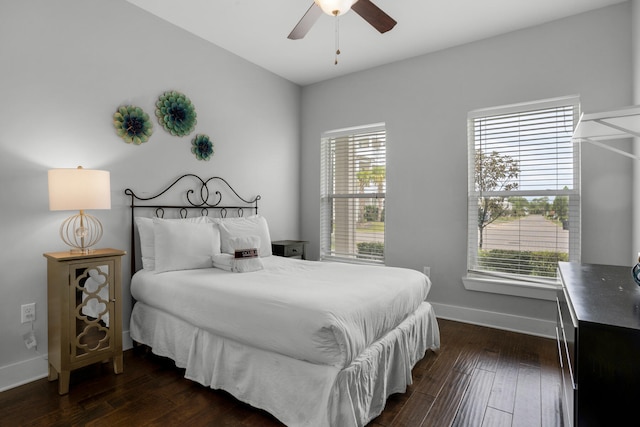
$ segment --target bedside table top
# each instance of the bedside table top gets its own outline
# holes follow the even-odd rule
[[[110,248],[104,248],[102,249],[96,249],[91,252],[86,254],[82,253],[75,253],[70,250],[65,251],[44,253],[43,256],[49,259],[56,261],[63,261],[77,259],[86,259],[102,257],[109,256],[122,256],[126,254],[126,251]]]
[[[300,244],[305,244],[309,243],[308,241],[300,240],[281,240],[277,241],[272,241],[272,244],[275,245],[282,245],[287,246],[285,245]]]

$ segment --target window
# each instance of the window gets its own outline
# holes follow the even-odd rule
[[[509,279],[547,283],[556,281],[557,262],[562,261],[580,261],[580,171],[579,144],[573,144],[571,138],[579,113],[579,101],[577,97],[567,97],[525,104],[480,110],[469,113],[468,120],[468,189],[468,272]]]
[[[321,258],[380,263],[384,263],[385,207],[386,179],[386,134],[384,123],[370,126],[333,131],[323,134],[321,144]]]

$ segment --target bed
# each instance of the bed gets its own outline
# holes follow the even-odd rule
[[[267,411],[288,426],[363,426],[381,413],[389,394],[405,392],[412,380],[411,369],[426,353],[439,349],[439,331],[433,307],[426,300],[432,283],[425,275],[412,269],[291,259],[272,255],[268,221],[257,212],[260,196],[244,199],[221,177],[205,179],[187,173],[152,196],[142,197],[129,188],[125,192],[131,199],[131,292],[135,302],[130,321],[130,335],[135,342],[149,346],[154,353],[172,359],[177,366],[185,369],[185,377],[206,386],[227,391],[240,400]]]

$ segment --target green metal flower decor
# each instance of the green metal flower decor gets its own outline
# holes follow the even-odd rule
[[[120,106],[113,116],[113,123],[117,133],[125,142],[139,145],[144,142],[147,142],[153,131],[153,127],[148,115],[139,107],[129,105],[129,106]]]
[[[166,131],[176,136],[185,136],[192,132],[197,122],[195,109],[190,100],[184,94],[174,91],[169,91],[161,95],[156,103],[156,109],[155,113],[158,118],[160,124],[164,127]]]
[[[201,134],[197,134],[192,141],[192,145],[191,150],[198,160],[204,160],[209,161],[214,152],[213,147],[213,143],[207,135]]]

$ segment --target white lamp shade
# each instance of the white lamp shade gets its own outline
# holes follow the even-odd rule
[[[337,15],[341,15],[349,11],[351,7],[357,0],[314,0],[317,5],[327,14],[332,16],[336,15],[333,11],[338,11]]]
[[[76,169],[54,169],[48,171],[49,206],[50,210],[76,210],[107,209],[111,209],[110,173],[107,171],[84,169],[80,167]]]

